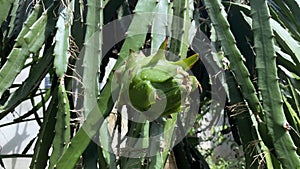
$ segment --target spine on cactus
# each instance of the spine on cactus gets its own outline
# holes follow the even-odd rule
[[[297,149],[290,136],[289,131],[290,129],[283,111],[283,103],[278,80],[276,62],[275,52],[274,47],[273,34],[270,22],[270,15],[269,10],[267,5],[267,1],[255,0],[250,1],[251,8],[251,12],[255,46],[254,47],[256,54],[256,67],[258,74],[258,85],[261,92],[263,106],[265,114],[268,133],[271,136],[277,158],[278,158],[284,168],[300,168],[300,160],[297,154],[296,149]]]
[[[58,91],[56,87],[52,92],[51,94],[52,98],[47,109],[45,113],[46,115],[43,120],[43,121],[38,137],[36,145],[35,143],[34,152],[35,152],[32,158],[30,165],[30,169],[36,169],[45,168],[48,164],[49,156],[48,154],[50,149],[52,145],[53,139],[55,135],[54,131],[55,129],[55,124],[56,120],[55,118],[58,111],[57,103],[58,105],[57,94]],[[49,131],[53,131],[54,132],[49,132]]]
[[[25,46],[27,45],[25,41],[24,40],[24,36],[29,32],[33,25],[38,19],[42,11],[42,8],[40,4],[37,4],[34,8],[33,12],[32,13],[28,18],[24,24],[24,26],[16,40],[16,43],[14,47],[10,53],[5,64],[1,69],[0,74],[0,98],[2,95],[8,87],[12,84],[14,79],[16,76],[21,70],[25,62],[25,61],[29,55],[29,51],[19,47],[20,46]]]
[[[168,59],[173,61],[185,58],[188,50],[188,41],[189,29],[191,25],[192,15],[192,14],[194,10],[191,0],[178,0],[173,2],[173,16],[171,30],[172,37],[173,37],[170,42],[170,51],[173,52],[173,55],[170,55]]]
[[[107,117],[111,110],[114,105],[112,98],[112,91],[111,84],[113,76],[112,73],[109,77],[109,81],[103,89],[97,103],[99,107],[99,109],[93,109],[87,117],[86,121],[76,134],[72,139],[70,143],[68,148],[59,160],[56,165],[57,168],[71,169],[74,168],[78,158],[80,157],[90,142],[90,137],[92,134],[96,134],[95,125],[103,124],[103,118]],[[131,48],[136,50],[140,48],[145,40],[147,34],[142,34],[137,36],[133,36],[135,31],[142,29],[147,33],[149,22],[151,20],[146,20],[138,15],[142,13],[141,11],[145,11],[150,12],[156,7],[156,0],[139,0],[136,6],[135,11],[135,15],[129,27],[128,31],[127,36],[120,52],[120,57],[115,65],[114,69],[116,69],[121,62],[128,56],[128,52]],[[89,128],[91,131],[88,136],[84,128]],[[102,116],[99,116],[99,110],[102,114]]]
[[[243,57],[236,45],[234,37],[229,28],[230,28],[229,24],[225,16],[226,14],[222,5],[218,0],[204,0],[205,4],[208,10],[209,15],[213,25],[217,33],[217,35],[224,49],[225,54],[228,58],[231,64],[230,67],[232,70],[238,84],[241,89],[242,93],[248,104],[250,109],[257,115],[256,117],[259,121],[263,120],[263,115],[259,101],[258,97],[256,96],[256,92],[253,84],[250,79],[250,75],[243,61]]]
[[[65,151],[68,146],[70,138],[70,109],[69,102],[65,88],[64,82],[64,78],[60,78],[57,95],[58,106],[57,110],[55,128],[55,135],[53,141],[53,149],[49,162],[49,168],[55,168],[54,166],[61,156]]]

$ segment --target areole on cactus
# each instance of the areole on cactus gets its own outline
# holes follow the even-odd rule
[[[168,38],[166,38],[156,53],[147,57],[141,53],[137,53],[131,50],[128,58],[123,65],[119,67],[115,73],[117,78],[117,83],[121,86],[121,94],[119,103],[129,105],[133,108],[147,117],[152,117],[167,116],[174,113],[178,113],[188,106],[189,106],[189,101],[188,97],[190,93],[194,91],[198,88],[201,89],[201,85],[194,76],[192,76],[187,72],[198,59],[198,55],[195,54],[185,59],[174,62],[167,60],[165,55]]]

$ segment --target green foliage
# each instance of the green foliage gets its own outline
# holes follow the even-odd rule
[[[34,120],[40,127],[36,142],[32,141],[27,145],[26,150],[34,144],[34,154],[26,154],[0,155],[0,162],[3,167],[2,158],[31,157],[30,168],[53,168],[64,169],[77,167],[88,168],[163,168],[168,165],[175,165],[179,168],[299,168],[300,142],[300,48],[299,44],[300,38],[300,3],[296,0],[283,1],[279,0],[258,1],[254,0],[239,2],[212,0],[178,0],[174,1],[160,0],[112,0],[108,1],[100,0],[54,0],[0,0],[0,119],[4,119],[25,101],[30,101],[32,109],[15,118],[13,122],[1,124],[2,127]],[[205,126],[206,115],[214,105],[213,101],[215,93],[211,93],[212,86],[219,83],[228,98],[226,104],[222,109],[226,112],[223,126],[210,131]],[[182,128],[178,122],[183,118],[189,118],[191,109],[182,109],[196,105],[196,100],[185,100],[201,84],[203,91],[200,97],[201,105],[194,126],[183,140],[173,147],[178,128]],[[140,142],[134,141],[123,141],[124,137],[145,138],[156,136],[159,132],[164,134],[164,149],[150,157],[140,152],[140,158],[121,156],[126,151],[130,156],[138,153],[119,147],[118,152],[108,149],[116,139],[119,145],[130,147],[141,145],[146,149],[159,149],[159,145],[144,139]],[[225,138],[231,134],[240,147],[235,144],[232,148],[243,149],[243,156],[229,161],[222,156],[217,160],[213,159],[217,145],[229,141]],[[140,122],[130,121],[123,113],[123,107],[132,110],[128,103],[133,106],[135,114],[148,113],[160,118]],[[112,71],[105,72],[108,76],[107,82],[101,90],[99,82],[108,60],[113,57],[117,59]],[[201,134],[211,132],[212,150],[202,151],[201,142]],[[211,37],[207,48],[200,46],[190,46],[193,41],[199,42],[204,39],[196,39],[200,31]],[[39,86],[47,73],[51,78],[51,88],[44,90]],[[24,70],[30,70],[22,84],[17,84],[16,77]],[[108,38],[104,33],[105,25],[114,24],[114,33]],[[159,46],[168,35],[170,40],[168,46],[165,41],[159,51]],[[226,80],[218,82],[218,75],[224,73]],[[193,49],[200,49],[205,55],[194,54]],[[121,19],[128,15],[132,15],[125,23]],[[118,24],[108,22],[116,19],[121,20]],[[105,49],[113,41],[112,49]],[[199,26],[198,32],[192,28],[195,25]],[[35,104],[35,98],[42,98],[39,102]],[[188,71],[192,65],[193,76]],[[92,140],[100,140],[99,146]],[[206,67],[205,62],[209,63],[212,67]],[[156,106],[164,111],[155,110]],[[117,36],[123,36],[123,41]],[[85,118],[80,122],[79,117]],[[116,86],[115,79],[119,82]]]
[[[64,81],[63,79],[60,79],[57,95],[58,99],[58,104],[56,116],[55,130],[54,131],[55,135],[53,141],[53,150],[50,157],[49,162],[49,168],[53,168],[56,163],[60,157],[65,151],[65,150],[68,146],[69,141],[70,137],[70,108],[68,99],[65,88]]]
[[[261,1],[251,0],[252,23],[253,28],[254,40],[254,47],[256,54],[256,67],[258,74],[258,87],[261,92],[262,102],[264,108],[264,112],[266,117],[266,122],[268,133],[271,137],[277,157],[282,164],[283,168],[300,168],[300,161],[299,157],[296,152],[295,146],[291,138],[289,133],[286,131],[290,130],[285,126],[289,126],[283,111],[283,103],[278,81],[275,52],[274,45],[273,36],[271,27],[269,10],[267,6],[267,0],[262,5]]]

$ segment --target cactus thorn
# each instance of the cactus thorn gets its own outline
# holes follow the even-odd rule
[[[291,128],[290,124],[286,121],[283,125],[283,127],[286,131],[290,131],[291,129]]]

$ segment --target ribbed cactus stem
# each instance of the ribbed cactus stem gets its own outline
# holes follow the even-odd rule
[[[56,25],[57,29],[55,39],[54,58],[54,65],[56,73],[61,79],[64,75],[67,69],[67,64],[69,55],[70,55],[68,51],[69,51],[70,45],[69,43],[70,39],[69,40],[70,35],[70,31],[72,23],[72,14],[73,16],[71,4],[68,4],[67,8],[63,10],[61,15],[60,15]]]
[[[103,22],[103,12],[102,1],[96,0],[91,0],[87,2],[88,13],[87,11],[86,32],[84,46],[85,46],[84,50],[83,65],[84,70],[83,71],[83,80],[85,96],[84,99],[84,108],[85,116],[87,116],[90,111],[97,105],[96,99],[98,94],[98,81],[100,62],[101,64],[102,34],[101,29]]]
[[[264,118],[259,100],[256,94],[256,91],[253,84],[250,79],[250,75],[248,70],[243,62],[243,57],[241,53],[237,47],[234,37],[229,28],[229,24],[226,18],[226,13],[224,10],[224,8],[218,0],[204,0],[206,6],[208,10],[209,15],[213,25],[217,33],[219,39],[221,43],[225,54],[228,58],[231,64],[230,65],[235,77],[238,84],[241,89],[243,95],[247,102],[249,107],[256,116],[257,122],[263,122]]]
[[[40,5],[36,5],[32,13],[25,22],[24,26],[16,40],[16,42],[13,48],[8,57],[7,61],[1,69],[0,72],[0,98],[4,92],[10,87],[18,73],[22,70],[26,60],[29,56],[30,52],[35,53],[35,55],[43,45],[43,43],[50,34],[50,32],[54,29],[55,25],[53,18],[53,11],[58,4],[57,2],[53,3],[44,13],[41,17],[39,17],[42,9]],[[46,30],[46,25],[48,26]]]
[[[57,107],[58,102],[57,101],[57,87],[52,93],[52,98],[47,109],[45,113],[46,115],[43,120],[42,126],[39,133],[37,141],[37,143],[34,148],[34,154],[30,165],[30,169],[35,169],[46,168],[49,157],[48,156],[49,150],[52,144],[53,139],[55,134],[54,132],[56,119],[55,118],[58,110]]]
[[[0,17],[0,24],[2,24],[5,20],[9,13],[11,6],[14,2],[14,0],[3,0],[1,1],[0,12],[1,10]]]
[[[173,16],[171,30],[172,37],[170,44],[170,52],[172,52],[173,53],[169,56],[169,60],[173,60],[173,61],[186,58],[188,47],[188,40],[189,30],[191,23],[191,18],[192,18],[191,14],[193,11],[190,0],[178,0],[173,2]]]
[[[7,36],[10,36],[14,28],[16,18],[17,12],[19,5],[19,0],[15,0],[13,4],[12,10],[10,16],[11,18],[9,24],[9,32],[7,32]]]
[[[154,9],[153,14],[153,22],[151,28],[151,54],[155,54],[158,49],[160,45],[161,41],[162,41],[165,39],[167,31],[168,25],[168,20],[170,19],[168,14],[169,12],[169,5],[167,1],[168,0],[161,0],[156,3],[158,3],[156,8]]]
[[[68,148],[56,165],[58,169],[59,168],[70,169],[74,168],[75,164],[86,148],[90,142],[90,137],[94,136],[98,130],[99,126],[103,123],[104,118],[106,118],[111,111],[111,110],[114,105],[112,98],[112,92],[111,83],[113,79],[113,75],[111,74],[108,81],[107,85],[103,89],[97,103],[99,107],[95,107],[89,114],[81,129],[77,133],[73,138]],[[114,68],[115,70],[119,65],[128,55],[129,48],[130,49],[138,50],[141,47],[139,43],[140,41],[145,42],[146,34],[138,36],[133,37],[135,30],[147,32],[150,19],[146,20],[143,18],[135,15],[132,21],[128,31],[127,37],[123,45],[122,49],[120,53],[120,56]],[[141,11],[151,12],[155,7],[156,2],[153,0],[139,0],[136,6],[136,15]],[[101,114],[102,112],[102,116],[99,115],[99,110]],[[90,133],[86,133],[87,130]]]
[[[58,103],[57,107],[58,111],[56,115],[56,121],[55,128],[54,133],[55,131],[55,136],[53,142],[53,149],[52,153],[50,157],[49,166],[49,168],[54,168],[55,165],[64,152],[67,148],[67,143],[69,143],[70,137],[70,109],[69,102],[65,88],[64,82],[64,78],[60,78],[59,83],[57,96],[58,98]]]
[[[35,5],[32,12],[25,22],[24,25],[24,26],[18,36],[16,40],[16,45],[22,46],[20,45],[22,45],[24,41],[23,37],[24,37],[27,32],[28,34],[29,29],[39,17],[41,15],[43,8],[42,10],[42,5],[40,5],[39,3]]]
[[[262,101],[265,114],[266,118],[266,122],[268,134],[271,136],[277,158],[278,158],[284,168],[300,168],[300,161],[299,157],[296,152],[296,147],[291,138],[287,121],[283,111],[283,103],[281,94],[279,86],[276,63],[275,51],[274,47],[273,34],[270,22],[270,14],[268,6],[266,0],[250,0],[251,9],[252,23],[254,36],[254,40],[256,56],[256,67],[258,74],[258,86],[261,93]]]

